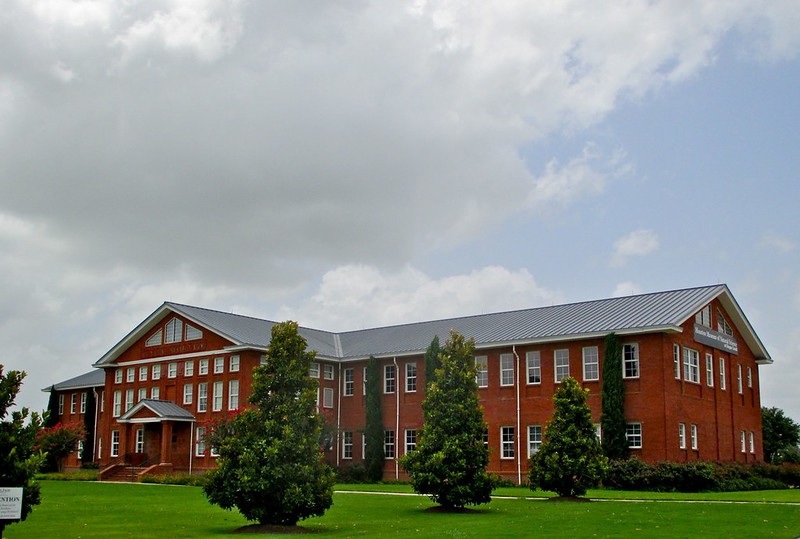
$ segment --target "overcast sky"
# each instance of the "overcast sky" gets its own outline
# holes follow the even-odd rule
[[[713,284],[727,283],[776,362],[761,368],[763,405],[780,407],[800,421],[800,231],[798,175],[800,168],[800,5],[797,0],[472,2],[258,1],[173,0],[132,2],[73,0],[0,0],[0,364],[29,373],[17,404],[46,408],[45,386],[79,375],[164,301],[176,301],[334,331]]]

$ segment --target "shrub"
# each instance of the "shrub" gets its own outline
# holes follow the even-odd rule
[[[366,465],[362,462],[354,462],[356,463],[343,464],[338,467],[336,471],[336,481],[342,483],[367,483],[372,482],[368,475]]]
[[[206,483],[206,475],[190,474],[166,474],[164,475],[146,475],[141,480],[142,483],[159,484],[194,486],[204,486]]]

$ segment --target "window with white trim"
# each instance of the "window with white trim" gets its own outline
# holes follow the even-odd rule
[[[139,369],[139,378],[138,376],[139,381],[147,381],[148,375],[148,368],[145,364],[145,366],[140,366]]]
[[[750,431],[752,432],[749,432],[749,450],[751,454],[755,453],[755,449],[754,432]]]
[[[100,395],[100,400],[99,398],[100,404],[100,411],[101,413],[104,412],[104,402],[105,390],[101,390]]]
[[[502,426],[500,429],[501,451],[501,459],[515,459],[515,445],[514,436],[515,434],[513,426]]]
[[[192,404],[193,400],[193,384],[184,384],[183,389],[183,404]]]
[[[79,440],[77,446],[77,458],[78,460],[82,460],[83,456],[84,446],[84,442],[83,440]]]
[[[72,393],[71,395],[70,414],[76,414],[77,410],[77,395],[76,393]]]
[[[333,408],[334,394],[334,390],[327,387],[323,389],[323,408]]]
[[[125,407],[124,411],[126,412],[133,406],[134,402],[134,393],[133,389],[127,389],[125,395]]]
[[[111,435],[111,442],[110,457],[119,457],[120,434],[119,430],[112,430]]]
[[[312,378],[317,378],[317,380],[320,376],[320,367],[319,363],[315,362],[311,362],[309,368],[309,376]]]
[[[343,375],[343,396],[352,396],[354,393],[354,368],[345,368]]]
[[[542,429],[541,425],[528,425],[528,458],[541,449],[542,439]]]
[[[594,423],[595,431],[595,436],[598,443],[602,443],[602,427],[601,423],[596,423],[595,425]]]
[[[404,454],[408,454],[412,452],[416,449],[417,437],[417,433],[416,429],[405,429],[405,441]]]
[[[483,388],[488,387],[489,378],[488,375],[488,360],[487,356],[475,356],[476,382],[479,388]]]
[[[206,447],[206,427],[197,427],[196,432],[196,451],[195,456],[201,457],[205,455]]]
[[[695,317],[695,322],[700,325],[711,328],[711,308],[710,304],[705,306],[702,310],[697,313]]]
[[[175,362],[169,362],[167,372],[168,378],[172,379],[177,377],[177,365],[179,365]]]
[[[88,398],[87,392],[83,392],[81,393],[80,402],[80,411],[81,415],[86,413],[87,401],[87,396]]]
[[[743,393],[743,385],[742,372],[742,368],[741,364],[737,364],[737,385],[738,393],[741,394]]]
[[[726,390],[726,375],[725,362],[724,358],[720,357],[719,360],[719,366],[720,390]]]
[[[690,425],[691,437],[691,447],[694,451],[698,449],[698,435],[697,426],[696,424],[692,424]]]
[[[194,374],[194,361],[186,361],[184,364],[184,377],[192,377]]]
[[[708,387],[714,387],[714,365],[713,354],[707,353],[705,357],[706,367],[706,382]]]
[[[167,344],[176,342],[180,342],[182,339],[183,328],[183,324],[181,320],[174,317],[170,322],[168,322],[165,328],[165,337],[164,342]]]
[[[384,366],[384,393],[394,393],[395,389],[395,374],[396,376],[395,367],[392,363]]]
[[[416,392],[417,388],[417,366],[415,362],[410,362],[405,364],[405,392]]]
[[[229,359],[229,372],[233,373],[234,372],[239,372],[240,368],[240,356],[238,355],[232,355]]]
[[[123,379],[123,369],[118,367],[115,371],[114,382],[115,384],[119,384],[122,383]]]
[[[135,449],[135,453],[144,453],[144,429],[139,427],[136,431]]]
[[[367,367],[363,367],[362,372],[362,394],[366,396],[367,380]]]
[[[395,456],[395,445],[394,430],[384,430],[384,453],[386,459],[393,459]]]
[[[683,351],[684,359],[683,363],[684,371],[684,380],[689,382],[698,383],[700,382],[699,377],[699,353],[695,350],[684,347]]]
[[[145,341],[145,346],[148,347],[158,346],[162,344],[162,331],[163,330],[159,329]]]
[[[209,359],[205,358],[207,359],[200,359],[198,362],[198,374],[201,375],[207,375],[209,371]]]
[[[554,351],[554,364],[555,382],[559,383],[570,375],[569,368],[569,349],[559,349]]]
[[[102,452],[103,446],[101,437],[98,437],[97,444],[97,458],[98,460],[102,459]]]
[[[202,331],[195,327],[188,324],[186,324],[185,334],[187,341],[201,339],[203,335]]]
[[[626,423],[626,436],[628,443],[628,447],[631,449],[638,449],[642,448],[642,424],[638,422]]]
[[[541,384],[541,362],[540,351],[530,351],[526,352],[527,384]]]
[[[238,410],[239,406],[239,380],[230,380],[228,384],[228,410],[232,411],[234,410]]]
[[[120,390],[113,391],[113,404],[112,413],[113,417],[119,417],[122,413],[121,409],[122,403],[122,394]]]
[[[342,441],[342,451],[344,459],[353,459],[353,431],[344,431]]]
[[[681,380],[681,350],[680,345],[674,343],[673,348],[674,374],[675,380]]]
[[[205,382],[198,384],[197,412],[207,412],[208,388],[208,384]]]
[[[333,380],[334,378],[335,373],[334,369],[334,365],[330,364],[324,364],[323,367],[323,376],[325,380]]]
[[[718,331],[725,334],[729,336],[733,336],[733,332],[731,327],[730,327],[722,313],[719,309],[717,314],[718,322]]]
[[[623,365],[623,378],[639,378],[639,347],[638,343],[627,343],[622,345]]]
[[[224,373],[224,368],[225,358],[223,357],[215,357],[214,360],[214,371],[213,369],[214,374],[219,374]]]
[[[597,346],[591,346],[589,347],[583,347],[582,350],[583,378],[584,381],[594,381],[599,380],[599,354]]]
[[[59,415],[63,415],[64,411],[64,394],[59,394],[58,401],[58,413]]]
[[[752,373],[752,369],[748,365],[747,370],[747,386],[748,388],[752,388],[753,384]]]
[[[500,354],[500,386],[509,386],[514,385],[514,369],[513,354],[507,353],[504,354]]]
[[[160,380],[161,372],[161,365],[159,364],[153,364],[151,370],[151,376],[152,380]]]
[[[150,398],[154,400],[159,400],[160,398],[160,390],[159,386],[155,386],[151,388],[151,396]]]
[[[224,396],[223,393],[223,381],[214,381],[212,388],[212,411],[216,412],[222,410]]]
[[[740,431],[740,447],[741,453],[746,453],[746,436],[745,431]]]
[[[682,449],[686,449],[686,433],[685,424],[683,423],[679,423],[679,448]]]
[[[137,398],[137,402],[147,398],[147,388],[139,388],[138,391]]]
[[[131,383],[135,381],[135,368],[131,367],[128,367],[126,373],[126,382]]]

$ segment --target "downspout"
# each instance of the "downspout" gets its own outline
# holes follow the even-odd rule
[[[517,353],[515,345],[512,345],[512,351],[516,359],[516,373],[515,377],[516,395],[516,439],[517,448],[516,455],[517,465],[518,485],[522,485],[521,464],[521,457],[522,447],[520,438],[521,436],[521,424],[520,393],[520,359]]]
[[[194,446],[194,422],[190,422],[190,433],[189,456],[189,475],[192,474]]]
[[[395,356],[393,357],[393,361],[395,368],[395,373],[396,381],[395,385],[396,399],[396,417],[395,440],[395,456],[394,460],[395,470],[395,480],[399,480],[399,465],[398,460],[400,445],[400,434],[399,430],[400,420],[400,376],[399,367]]]
[[[336,460],[337,468],[340,464],[340,438],[341,428],[340,424],[341,418],[341,401],[343,380],[342,375],[342,366],[339,362],[339,373],[338,380],[339,380],[337,392],[338,396],[337,401],[337,407],[336,438]]]
[[[94,424],[93,441],[93,462],[97,462],[98,460],[97,442],[98,418],[98,408],[99,410],[98,401],[98,395],[95,387],[91,388],[95,398]]]

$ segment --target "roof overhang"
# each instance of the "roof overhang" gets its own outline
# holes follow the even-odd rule
[[[165,421],[195,422],[196,418],[191,414],[177,405],[169,401],[154,401],[151,399],[143,399],[137,403],[117,419],[118,423],[157,423]],[[135,417],[138,413],[145,409],[155,414],[154,416],[140,417]]]

